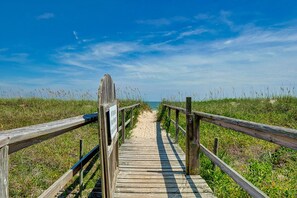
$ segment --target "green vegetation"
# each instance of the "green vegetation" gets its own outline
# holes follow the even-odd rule
[[[11,197],[37,197],[55,181],[78,161],[79,157],[79,140],[83,138],[84,144],[84,155],[98,144],[98,127],[96,122],[77,129],[62,135],[19,151],[10,155],[10,159],[9,164],[10,168],[9,173],[9,192]],[[27,99],[17,98],[19,99],[0,99],[0,107],[1,111],[0,118],[0,131],[21,127],[31,125],[62,119],[84,114],[97,112],[97,102],[89,100],[68,100],[46,99],[39,99],[35,98]],[[85,185],[83,195],[86,197],[94,187],[100,175],[98,159],[87,165],[89,169],[85,171]],[[134,113],[135,124],[140,111],[148,108],[145,104],[141,103],[141,108],[135,108]],[[134,104],[140,101],[130,100],[120,100],[120,106],[126,106]],[[72,183],[64,194],[70,193],[73,189],[77,188],[77,182],[75,177]],[[130,136],[130,128],[128,128],[127,136]],[[128,111],[126,117],[130,116]]]
[[[262,140],[257,139],[241,133],[225,129],[209,123],[201,122],[201,143],[211,150],[213,150],[214,138],[219,137],[219,151],[218,156],[247,179],[271,197],[296,197],[297,193],[297,151],[279,146]],[[191,103],[193,110],[215,114],[261,123],[286,127],[297,129],[297,98],[293,97],[273,97],[275,98],[242,99],[227,99],[196,102]],[[248,197],[250,196],[230,178],[217,167],[213,172],[211,162],[205,155],[200,155],[201,165],[201,175],[208,183],[218,197]],[[175,129],[172,123],[168,128],[168,119],[163,119],[163,124],[174,138]],[[185,120],[185,116],[181,114],[180,121],[180,125],[184,128],[186,127]],[[184,150],[185,148],[185,139],[181,134],[179,143]],[[177,106],[185,107],[185,103],[179,102],[165,102]],[[175,119],[175,113],[171,113],[172,119]]]

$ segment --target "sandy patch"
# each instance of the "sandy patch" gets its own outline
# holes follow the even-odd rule
[[[149,112],[151,111],[146,111],[139,115],[138,120],[138,121],[135,128],[133,129],[132,134],[131,140],[140,139],[148,139],[155,138],[156,136],[156,126],[157,112],[155,111]]]

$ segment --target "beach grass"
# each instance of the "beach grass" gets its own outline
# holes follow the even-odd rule
[[[292,149],[285,148],[235,131],[230,130],[208,123],[202,121],[200,131],[201,143],[206,146],[209,150],[213,150],[214,140],[217,136],[219,140],[219,149],[218,156],[247,179],[271,197],[296,197],[297,193],[297,151]],[[280,96],[269,98],[270,97],[251,99],[252,98],[208,100],[208,101],[192,102],[192,109],[198,111],[221,115],[234,118],[272,125],[292,128],[297,129],[297,98],[292,96]],[[200,171],[202,176],[208,183],[218,197],[249,197],[249,195],[230,178],[218,168],[213,171],[211,161],[202,154],[200,155],[201,165]],[[163,120],[163,125],[174,138],[175,129],[172,123],[168,128],[168,120]],[[177,102],[163,101],[175,106],[185,107],[185,102]],[[185,130],[186,126],[185,115],[180,115],[180,124]],[[180,146],[185,150],[185,138],[180,134],[179,141]],[[171,113],[171,118],[175,120],[175,113]]]
[[[83,140],[83,145],[84,155],[99,143],[98,134],[98,127],[97,123],[92,123],[59,136],[21,150],[9,156],[9,189],[10,197],[36,197],[39,195],[76,163],[79,158],[79,140]],[[97,102],[90,100],[78,100],[26,98],[7,99],[0,99],[0,107],[1,111],[0,118],[0,133],[6,130],[63,119],[84,114],[92,113],[97,111]],[[90,169],[85,171],[85,183],[83,195],[87,196],[91,191],[100,177],[100,168],[98,159],[87,165]],[[148,109],[147,105],[138,100],[127,99],[118,101],[121,107],[131,105],[140,102],[142,107],[134,109],[134,123],[136,123],[138,114],[144,109]],[[77,188],[77,183],[75,186],[75,177],[72,184],[70,183],[64,195],[75,192]],[[131,135],[131,126],[127,130],[127,137]],[[128,112],[125,116],[129,116]]]

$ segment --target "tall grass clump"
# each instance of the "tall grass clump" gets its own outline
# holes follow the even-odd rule
[[[214,138],[219,138],[219,157],[243,176],[271,197],[296,197],[297,193],[297,151],[249,136],[242,133],[230,130],[208,123],[201,121],[200,132],[200,142],[210,150],[213,150]],[[245,120],[261,123],[297,129],[297,98],[292,96],[275,96],[270,98],[269,97],[230,99],[221,99],[192,102],[192,109],[196,111],[204,112]],[[201,163],[200,173],[214,191],[218,197],[249,197],[249,195],[230,178],[218,168],[213,171],[211,161],[201,153],[200,157]],[[166,126],[166,120],[163,119],[163,125],[167,130],[174,137],[175,130],[173,124],[168,127],[168,118]],[[162,101],[175,106],[185,107],[185,102],[178,102]],[[186,129],[186,123],[185,116],[181,114],[180,121],[180,125]],[[185,148],[185,138],[181,134],[179,143],[184,150]],[[174,113],[172,113],[172,119],[175,119]],[[166,111],[164,115],[168,115]]]

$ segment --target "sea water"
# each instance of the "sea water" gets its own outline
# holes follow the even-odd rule
[[[145,101],[145,103],[147,103],[149,105],[152,110],[157,110],[158,106],[159,106],[160,102],[154,101]]]

